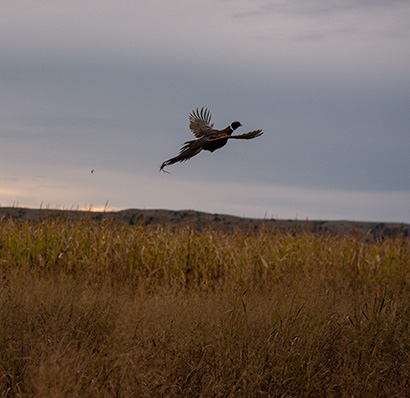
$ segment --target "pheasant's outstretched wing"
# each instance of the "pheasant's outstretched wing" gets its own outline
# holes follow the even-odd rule
[[[229,135],[225,133],[219,134],[217,132],[213,133],[211,137],[209,137],[209,141],[211,141],[228,138],[229,139],[252,139],[260,136],[264,133],[263,132],[262,130],[257,130],[250,132],[239,135]]]
[[[168,160],[164,161],[160,167],[160,171],[164,169],[164,167],[168,166],[177,162],[183,162],[191,158],[199,153],[203,148],[203,139],[197,139],[199,140],[194,140],[185,142],[180,151],[180,154]]]
[[[235,136],[233,135],[228,138],[235,139],[252,139],[260,136],[264,133],[263,132],[262,130],[256,130],[251,132],[250,132]]]
[[[200,111],[197,107],[197,109],[191,112],[189,119],[190,122],[189,127],[192,132],[196,138],[200,138],[206,134],[213,129],[213,124],[211,124],[211,115],[210,111],[206,108],[202,107]]]

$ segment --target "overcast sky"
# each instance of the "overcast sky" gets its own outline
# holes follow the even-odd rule
[[[0,3],[0,206],[15,206],[101,209],[108,203],[108,209],[142,208],[189,209],[259,218],[337,219],[410,222],[410,2],[406,0],[265,0],[60,0],[13,0]],[[235,140],[214,153],[202,152],[187,162],[168,166],[169,175],[158,171],[163,161],[178,154],[181,144],[193,138],[188,126],[189,114],[195,107],[209,107],[216,128],[223,128],[238,119],[243,125],[237,133],[263,128],[265,135],[250,141]]]

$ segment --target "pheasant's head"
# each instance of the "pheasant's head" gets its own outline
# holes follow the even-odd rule
[[[234,121],[230,126],[232,130],[233,131],[240,127],[241,126],[242,126],[240,122],[238,121]]]

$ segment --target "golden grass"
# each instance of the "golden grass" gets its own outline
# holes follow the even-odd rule
[[[304,233],[282,234],[274,230],[265,230],[252,234],[242,232],[226,233],[209,229],[199,232],[187,227],[171,230],[165,227],[121,226],[112,222],[72,221],[65,219],[51,219],[32,223],[7,220],[0,221],[0,396],[47,397],[148,397],[154,396],[253,397],[403,397],[410,396],[410,242],[407,238],[372,240],[353,234],[341,236],[324,236]]]

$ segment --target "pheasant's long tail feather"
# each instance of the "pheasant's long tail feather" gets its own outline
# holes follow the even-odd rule
[[[194,140],[185,142],[180,151],[180,154],[174,157],[163,162],[160,168],[160,171],[165,171],[164,167],[171,165],[177,162],[183,162],[191,158],[199,153],[202,149],[202,139],[198,139],[200,140]]]

